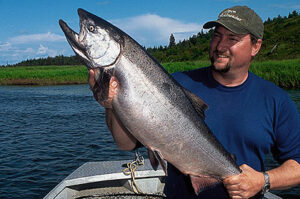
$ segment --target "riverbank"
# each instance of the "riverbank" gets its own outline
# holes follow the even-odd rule
[[[79,84],[86,84],[88,72],[86,67],[80,65],[78,66],[37,66],[15,67],[8,67],[0,68],[0,85],[56,85]],[[250,71],[263,78],[270,81],[283,88],[288,89],[300,89],[300,59],[293,59],[291,60],[277,60],[257,62],[253,61]],[[169,73],[194,69],[210,65],[209,61],[187,61],[185,62],[171,62],[162,64]]]
[[[87,83],[87,77],[88,73],[87,68],[81,65],[79,66],[30,66],[14,67],[10,67],[0,68],[0,85],[61,85],[78,84],[82,84]]]

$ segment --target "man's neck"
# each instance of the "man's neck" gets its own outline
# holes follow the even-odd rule
[[[229,87],[233,87],[238,86],[242,84],[247,80],[248,76],[248,70],[246,71],[241,71],[234,73],[229,71],[225,73],[219,72],[212,70],[212,74],[215,80],[224,86]]]

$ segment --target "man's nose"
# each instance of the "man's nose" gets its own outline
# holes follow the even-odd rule
[[[217,50],[220,51],[224,51],[228,49],[228,43],[226,39],[226,38],[223,37],[218,41],[217,46]]]

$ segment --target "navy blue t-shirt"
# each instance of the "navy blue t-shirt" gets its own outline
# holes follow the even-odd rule
[[[205,122],[228,152],[235,155],[238,165],[246,164],[258,171],[264,171],[265,167],[264,163],[265,155],[272,151],[275,158],[281,163],[289,159],[293,159],[300,163],[300,118],[296,106],[286,93],[272,83],[262,79],[250,72],[246,81],[241,85],[234,87],[227,87],[220,84],[213,78],[210,67],[185,72],[177,72],[172,75],[179,83],[183,87],[202,98],[209,107],[205,112]],[[167,193],[175,189],[174,195],[168,198],[194,198],[193,190],[186,186],[189,180],[177,171],[170,163],[168,166],[168,175],[166,186]],[[226,191],[221,184],[214,189],[205,191],[198,198],[220,198],[221,196],[213,196],[219,193],[225,197]]]

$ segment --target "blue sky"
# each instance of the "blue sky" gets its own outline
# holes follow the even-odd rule
[[[173,33],[177,42],[200,32],[204,23],[210,20],[215,20],[220,12],[225,8],[237,5],[246,5],[254,10],[261,16],[264,21],[269,17],[286,16],[294,10],[300,13],[300,0],[206,0],[202,1],[198,0],[93,0],[0,0],[0,65],[13,64],[23,60],[37,58],[60,55],[69,56],[74,54],[67,42],[58,24],[58,20],[62,19],[68,23],[71,28],[77,31],[79,30],[79,19],[77,13],[77,8],[82,8],[109,21],[129,34],[143,46],[150,47],[168,44],[170,34]]]

